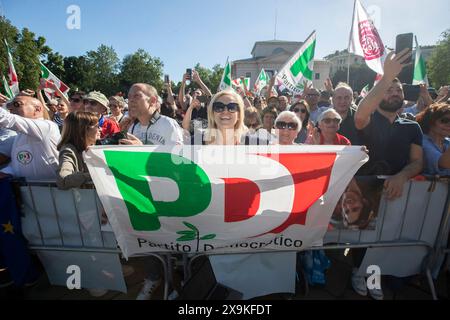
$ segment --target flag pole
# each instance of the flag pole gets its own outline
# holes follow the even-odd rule
[[[352,22],[351,29],[349,37],[348,48],[347,47],[348,54],[347,58],[348,62],[347,67],[347,84],[351,85],[350,84],[349,82],[350,72],[350,46],[353,33],[353,29],[355,16],[356,6],[356,1],[358,0],[355,0],[354,3],[353,13],[352,18]]]

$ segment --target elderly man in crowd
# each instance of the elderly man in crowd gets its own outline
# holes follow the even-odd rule
[[[353,90],[348,84],[344,83],[339,83],[336,87],[333,93],[332,100],[332,107],[338,112],[342,119],[338,133],[348,138],[353,145],[361,145],[360,136],[355,126],[354,115],[356,111],[357,107],[353,102]]]
[[[119,124],[114,120],[104,116],[110,112],[109,106],[109,102],[105,95],[100,92],[96,91],[92,91],[84,97],[84,111],[91,112],[97,115],[99,119],[99,126],[101,129],[101,139],[109,137],[120,131]]]
[[[60,137],[60,133],[57,125],[53,122],[48,120],[44,120],[44,107],[39,100],[30,96],[18,95],[7,106],[10,111],[10,113],[0,106],[0,128],[5,128],[18,132],[11,149],[11,154],[7,155],[11,160],[10,164],[3,171],[14,176],[18,176],[33,180],[47,180],[56,179],[56,170],[58,166],[58,152],[56,147]],[[0,93],[0,105],[6,104],[7,98]]]

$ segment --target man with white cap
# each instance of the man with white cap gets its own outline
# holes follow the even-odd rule
[[[114,134],[120,132],[120,129],[117,123],[118,122],[103,116],[109,113],[109,102],[105,95],[100,92],[96,91],[92,91],[87,94],[83,99],[85,111],[95,113],[99,118],[99,125],[101,128],[101,139],[112,136]]]

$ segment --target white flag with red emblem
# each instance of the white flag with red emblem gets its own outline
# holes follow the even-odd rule
[[[363,57],[368,67],[379,74],[384,74],[383,70],[384,60],[387,54],[386,50],[379,34],[372,21],[364,8],[361,4],[359,0],[355,0],[352,29],[351,29],[349,45],[349,52]]]
[[[6,39],[4,41],[7,51],[8,64],[9,68],[8,70],[9,84],[8,82],[11,91],[14,96],[18,94],[19,94],[20,91],[19,86],[18,77],[14,67],[12,55]]]

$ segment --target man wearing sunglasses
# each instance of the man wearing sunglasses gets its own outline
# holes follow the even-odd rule
[[[10,154],[11,162],[3,171],[18,177],[24,177],[31,180],[51,180],[56,179],[56,170],[58,167],[58,152],[56,147],[60,137],[60,133],[57,125],[53,122],[48,120],[44,120],[44,107],[38,99],[30,96],[16,96],[13,101],[7,104],[10,113],[0,106],[0,128],[5,128],[13,130],[17,132]],[[2,105],[7,101],[6,97],[0,94],[0,105]]]
[[[73,111],[84,111],[83,97],[85,96],[85,92],[81,91],[76,91],[71,95],[69,100],[70,102],[70,110]]]
[[[101,129],[101,139],[113,136],[116,133],[120,132],[120,129],[118,123],[112,119],[105,117],[110,111],[109,106],[109,102],[105,95],[97,91],[93,91],[86,95],[83,100],[84,106],[84,111],[91,112],[97,115],[99,119],[99,125]]]

